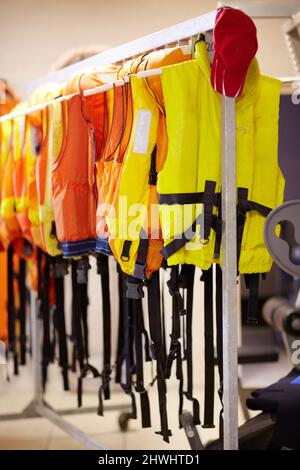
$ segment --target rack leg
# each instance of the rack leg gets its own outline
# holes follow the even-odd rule
[[[223,391],[224,413],[224,449],[229,450],[238,450],[238,357],[237,336],[238,338],[237,325],[238,320],[237,313],[237,284],[236,241],[236,165],[235,98],[222,97],[222,191],[223,255],[222,269],[223,271]]]

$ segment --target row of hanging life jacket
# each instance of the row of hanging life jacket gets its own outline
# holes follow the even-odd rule
[[[221,100],[210,84],[210,64],[204,41],[197,41],[193,60],[187,47],[177,47],[148,53],[126,63],[120,68],[109,66],[98,72],[82,72],[63,84],[47,84],[37,89],[26,103],[17,104],[16,111],[43,101],[52,100],[40,111],[2,122],[0,127],[1,145],[1,183],[0,238],[4,249],[17,238],[24,238],[52,256],[76,257],[95,252],[113,254],[125,274],[144,281],[159,269],[165,257],[169,265],[192,264],[206,271],[214,263],[222,263],[221,216]],[[258,63],[255,57],[249,68],[243,94],[236,101],[236,129],[238,272],[249,275],[269,272],[272,261],[263,241],[263,227],[266,215],[283,200],[284,180],[277,161],[279,101],[281,82],[260,73]],[[106,92],[84,97],[83,90],[129,75],[129,81]],[[162,75],[137,78],[137,71],[160,67]],[[65,94],[65,100],[52,99]]]

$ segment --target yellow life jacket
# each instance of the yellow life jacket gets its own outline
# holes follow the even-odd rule
[[[163,69],[162,82],[164,96],[169,144],[168,154],[165,165],[158,178],[161,223],[165,244],[164,253],[170,265],[187,263],[196,265],[205,270],[209,269],[213,261],[219,261],[218,238],[215,234],[216,222],[220,220],[221,162],[221,104],[219,95],[212,88],[210,82],[210,65],[204,41],[196,43],[195,60]],[[278,113],[280,81],[260,75],[258,64],[255,58],[249,68],[243,94],[236,101],[236,142],[238,209],[238,238],[241,243],[239,269],[241,273],[254,273],[267,272],[271,266],[271,259],[264,245],[263,236],[264,216],[282,200],[282,176],[277,163]],[[269,186],[264,185],[265,180],[269,180]]]
[[[61,255],[62,251],[58,244],[56,236],[56,230],[53,206],[52,193],[52,177],[53,163],[60,151],[63,137],[62,109],[61,102],[53,101],[41,112],[43,113],[42,126],[44,138],[42,147],[37,158],[36,169],[38,204],[40,227],[43,244],[47,253],[51,256]]]

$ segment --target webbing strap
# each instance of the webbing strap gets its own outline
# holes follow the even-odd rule
[[[157,183],[157,179],[156,162],[156,156],[157,150],[156,145],[155,145],[152,151],[151,156],[150,168],[149,175],[148,184],[150,185],[154,185],[154,187]]]
[[[179,340],[180,336],[180,315],[184,313],[184,309],[183,300],[181,295],[179,291],[179,273],[178,266],[171,266],[171,272],[170,279],[167,283],[170,293],[172,297],[172,332],[170,336],[171,339],[169,352],[167,356],[166,367],[166,378],[170,378],[173,361],[177,358],[178,354],[180,353],[181,347]]]
[[[41,311],[43,322],[43,334],[42,357],[42,380],[43,387],[44,389],[47,381],[47,376],[48,366],[51,361],[52,357],[52,350],[50,336],[50,325],[49,288],[50,283],[49,262],[49,256],[46,254],[44,254],[44,258],[43,281],[43,286],[42,307]]]
[[[247,318],[247,323],[252,324],[258,324],[258,310],[259,288],[259,279],[260,273],[256,273],[254,274],[245,274],[244,276],[246,287],[249,291],[248,305]]]
[[[55,277],[55,288],[56,308],[55,310],[56,322],[58,333],[59,355],[59,364],[61,368],[62,372],[64,390],[69,390],[68,369],[68,354],[66,336],[65,312],[64,305],[64,277]]]
[[[87,361],[89,357],[89,346],[88,323],[88,302],[89,304],[88,295],[88,280],[87,278],[87,282],[83,284],[78,284],[78,294],[80,302],[81,315],[83,331],[84,343],[84,354]],[[77,271],[77,276],[78,274],[78,269]]]
[[[100,274],[101,278],[102,305],[103,323],[103,367],[101,375],[102,375],[102,384],[99,391],[100,395],[102,392],[105,400],[110,399],[110,385],[111,363],[111,316],[110,295],[109,272],[109,262],[108,257],[102,254],[98,254],[97,259],[98,274]],[[101,414],[103,414],[103,409]]]
[[[122,275],[118,272],[118,282],[119,304],[119,313],[118,336],[117,351],[116,362],[116,366],[115,383],[121,383],[121,378],[122,356],[123,347],[124,331],[124,309],[123,294],[123,290],[122,281],[123,283]]]
[[[204,410],[204,419],[203,428],[214,428],[214,342],[213,319],[213,276],[212,267],[206,271],[203,271],[201,279],[204,283],[204,323],[205,345],[205,387]]]
[[[192,337],[193,323],[193,308],[194,286],[195,265],[184,264],[181,268],[179,279],[179,286],[186,291],[186,305],[185,309],[186,313],[186,344],[184,348],[184,356],[186,360],[187,368],[187,389],[185,393],[186,398],[193,402],[193,421],[195,425],[200,424],[200,408],[198,400],[193,395],[193,341]]]
[[[19,372],[18,367],[18,355],[16,345],[16,327],[15,323],[16,319],[16,313],[14,299],[13,273],[13,247],[11,244],[8,249],[7,258],[7,292],[8,300],[7,304],[8,314],[8,351],[12,353],[13,357],[14,365],[14,375],[18,375]]]
[[[138,248],[136,261],[134,269],[133,276],[134,277],[140,280],[144,280],[146,277],[146,272],[145,274],[146,267],[146,263],[149,245],[149,240],[147,235],[144,229],[142,228],[141,227],[140,234],[139,246]]]
[[[133,351],[132,347],[133,343],[132,326],[132,299],[127,298],[126,293],[127,286],[126,285],[126,279],[123,275],[122,284],[122,296],[124,316],[123,345],[122,357],[121,366],[121,385],[126,394],[128,394],[131,398],[132,405],[131,414],[131,419],[136,419],[137,415],[136,402],[134,394],[132,390],[132,373],[134,372],[133,363]]]
[[[223,318],[222,295],[222,271],[220,266],[216,263],[216,317],[217,339],[217,357],[219,377],[219,388],[218,392],[221,404],[221,409],[219,419],[219,433],[221,442],[223,442]]]
[[[143,313],[141,299],[132,301],[133,307],[134,340],[135,346],[135,366],[136,376],[135,391],[140,394],[141,412],[141,419],[143,428],[151,427],[150,409],[150,405],[147,391],[144,385],[143,357],[142,331],[143,325],[143,318],[142,320]]]
[[[26,261],[20,257],[19,268],[19,273],[18,280],[20,300],[19,310],[20,332],[20,359],[21,365],[26,365],[26,291]]]
[[[130,240],[125,240],[123,244],[123,246],[121,256],[121,260],[124,262],[129,261],[130,257],[130,248],[132,244],[132,241]]]
[[[147,285],[148,297],[147,295],[148,305],[148,317],[151,342],[151,352],[153,358],[156,362],[157,386],[159,403],[160,419],[161,430],[158,433],[162,435],[165,442],[169,442],[169,438],[172,432],[168,428],[167,403],[166,392],[165,369],[165,359],[164,344],[161,318],[160,297],[160,289],[159,272],[155,271],[151,277]]]

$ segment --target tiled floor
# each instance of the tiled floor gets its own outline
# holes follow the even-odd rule
[[[188,443],[183,430],[178,429],[177,413],[178,405],[178,393],[176,381],[172,380],[168,388],[168,406],[170,426],[173,432],[173,436],[170,444],[166,444],[154,431],[159,428],[159,416],[157,412],[157,400],[156,387],[150,388],[149,393],[152,411],[152,429],[141,429],[139,421],[131,420],[127,432],[121,432],[118,423],[120,411],[107,411],[104,417],[99,417],[95,413],[77,414],[64,417],[68,421],[79,428],[108,449],[188,449]],[[44,418],[32,418],[9,421],[0,421],[0,449],[84,449],[83,445],[70,437],[64,432]],[[6,370],[1,366],[0,371],[0,414],[20,412],[30,401],[32,382],[30,367],[22,368],[19,377],[10,376],[10,382],[6,382]],[[257,365],[244,367],[243,374],[244,385],[254,387],[267,385],[284,374],[289,367],[283,354],[279,363]],[[47,402],[57,409],[76,408],[76,392],[62,392],[60,374],[56,366],[50,366],[50,379],[46,395]],[[91,382],[89,385],[85,384],[84,389],[83,405],[88,407],[97,405],[97,384]],[[110,406],[130,405],[128,399],[118,387],[114,385]],[[217,437],[217,429],[204,430],[199,426],[199,432],[204,443]],[[203,388],[200,382],[195,384],[196,393],[199,394]],[[243,422],[242,412],[239,421]],[[216,423],[217,421],[218,410],[216,410]],[[75,376],[72,381],[75,385]],[[136,402],[139,406],[138,396]],[[215,401],[218,405],[218,397]]]

